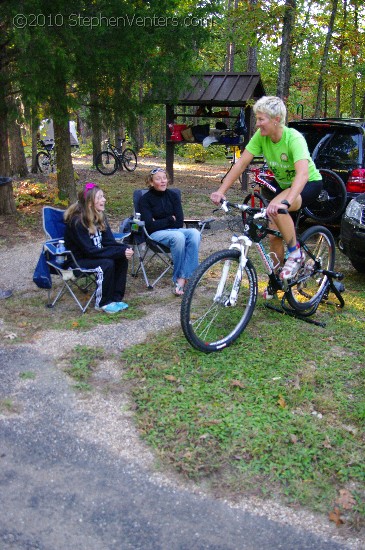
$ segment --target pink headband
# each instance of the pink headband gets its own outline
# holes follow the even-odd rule
[[[87,192],[96,187],[98,187],[97,184],[90,182],[89,182],[85,184],[84,191],[84,197],[86,200]]]

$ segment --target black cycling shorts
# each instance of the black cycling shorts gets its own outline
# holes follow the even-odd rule
[[[313,181],[307,182],[301,193],[302,203],[302,208],[310,205],[319,195],[322,190],[323,186],[323,182],[324,181],[320,180]],[[263,189],[263,196],[269,200],[269,201],[282,192],[284,190],[275,182],[269,182],[276,187],[276,191],[277,192],[273,193],[269,190],[266,194],[266,189]]]

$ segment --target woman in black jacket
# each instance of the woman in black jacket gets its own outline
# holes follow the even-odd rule
[[[116,242],[104,213],[106,200],[102,191],[95,183],[87,183],[83,191],[79,193],[78,201],[69,207],[64,214],[64,219],[66,223],[65,240],[65,247],[72,251],[80,267],[98,270],[95,308],[108,313],[115,313],[127,308],[127,304],[122,301],[125,291],[128,261],[133,255],[133,250],[125,245]]]
[[[141,218],[145,223],[146,228],[152,239],[170,248],[173,261],[173,272],[174,294],[180,297],[184,292],[184,286],[199,263],[198,259],[201,236],[197,229],[187,229],[183,227],[184,217],[181,202],[177,194],[167,188],[168,180],[166,172],[161,168],[154,168],[147,177],[148,192],[144,194],[139,203]]]

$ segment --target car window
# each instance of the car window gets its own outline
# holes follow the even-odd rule
[[[317,152],[316,158],[318,161],[331,160],[336,159],[339,164],[352,166],[359,164],[359,134],[350,134],[334,132],[331,137],[320,145]]]
[[[307,143],[310,154],[312,155],[315,149],[319,142],[323,139],[324,135],[322,132],[314,131],[316,132],[310,131],[302,131],[300,130],[305,139]]]

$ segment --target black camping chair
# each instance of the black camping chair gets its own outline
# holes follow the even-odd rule
[[[131,234],[129,242],[133,245],[135,252],[131,262],[132,268],[132,276],[137,277],[140,271],[142,272],[147,288],[152,290],[159,281],[168,273],[173,270],[173,263],[170,249],[166,246],[153,240],[150,236],[145,226],[144,222],[138,219],[139,207],[139,202],[141,198],[149,189],[136,189],[133,194],[134,217],[130,219]],[[184,219],[184,225],[187,227],[195,227],[202,233],[205,228],[209,228],[209,224],[214,218],[205,220],[191,219]],[[147,268],[152,262],[158,266],[158,273],[153,281],[148,277]],[[179,200],[181,197],[181,191],[177,188],[168,188],[179,196]]]

